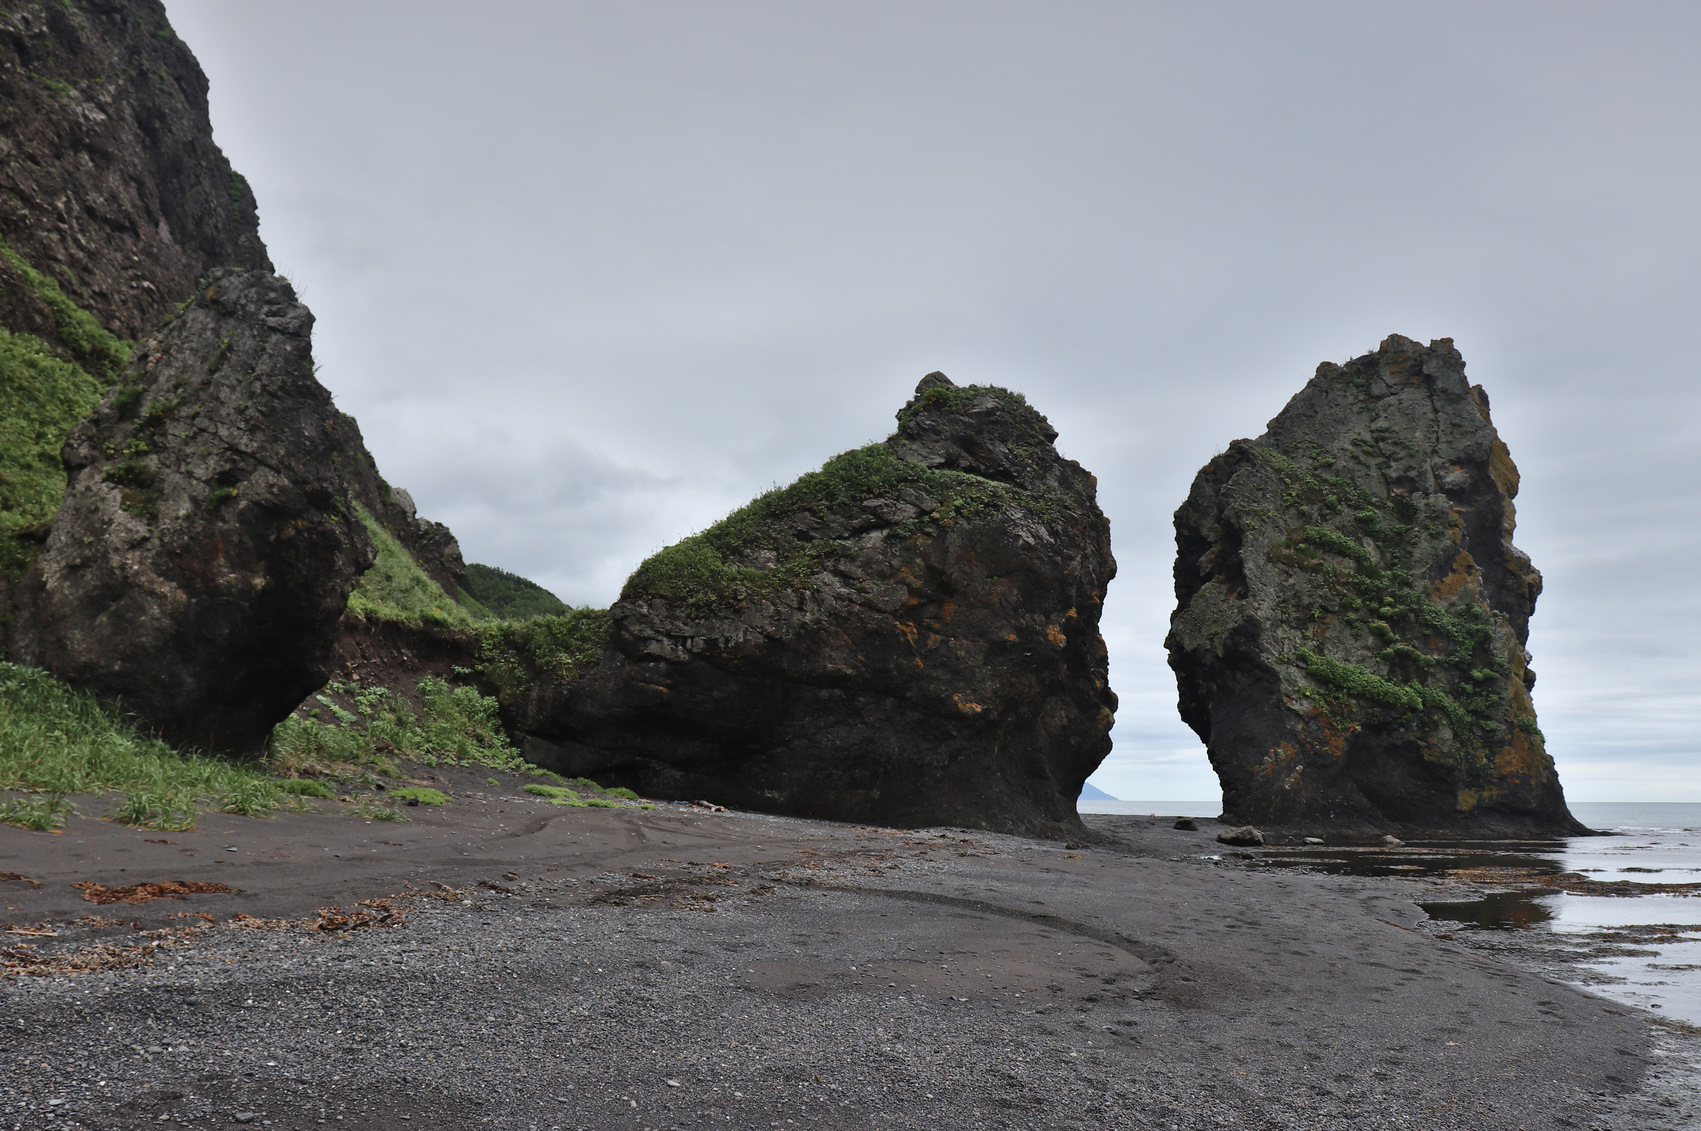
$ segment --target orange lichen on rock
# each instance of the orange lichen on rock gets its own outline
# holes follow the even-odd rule
[[[1462,593],[1474,582],[1479,571],[1474,559],[1468,551],[1461,548],[1454,560],[1452,569],[1431,587],[1431,598],[1439,603],[1447,603]]]

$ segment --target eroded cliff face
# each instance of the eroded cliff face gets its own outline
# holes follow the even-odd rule
[[[949,824],[1049,835],[1079,830],[1074,804],[1083,781],[1107,753],[1115,703],[1098,626],[1104,592],[1115,568],[1093,476],[1056,452],[1054,429],[1016,395],[999,389],[957,386],[934,373],[923,380],[889,441],[847,454],[642,564],[610,613],[609,643],[590,663],[569,671],[531,670],[503,690],[504,706],[529,758],[547,767],[664,797],[702,798],[769,811],[906,826]]]
[[[18,0],[0,7],[0,657],[46,664],[73,681],[141,712],[147,722],[179,740],[249,750],[295,701],[318,687],[337,642],[349,571],[372,560],[369,538],[351,504],[363,505],[452,596],[465,575],[459,548],[447,527],[417,517],[410,498],[381,479],[351,418],[336,413],[310,371],[309,314],[283,280],[271,278],[253,195],[211,138],[206,78],[156,0]],[[33,562],[38,565],[26,594],[19,588]],[[344,622],[341,637],[365,627]]]
[[[1177,604],[1167,642],[1183,718],[1204,740],[1224,791],[1224,812],[1233,821],[1332,832],[1567,834],[1583,831],[1567,809],[1530,700],[1535,679],[1524,644],[1542,578],[1512,541],[1518,472],[1491,422],[1487,395],[1464,378],[1464,361],[1447,338],[1427,346],[1393,335],[1375,352],[1341,366],[1325,363],[1256,441],[1237,441],[1203,468],[1175,518]]]
[[[0,7],[0,657],[11,653],[12,589],[41,550],[66,484],[59,451],[73,424],[91,412],[117,379],[137,340],[156,330],[212,268],[229,265],[270,272],[251,193],[211,139],[205,75],[169,25],[159,0],[15,0]]]
[[[370,462],[351,420],[339,414],[313,373],[310,334],[313,318],[286,281],[270,275],[221,268],[187,310],[139,348],[113,393],[73,431],[63,453],[71,481],[42,553],[18,586],[15,651],[22,662],[38,665],[123,706],[172,741],[242,752],[257,751],[275,724],[331,673],[338,621],[360,574],[373,562],[373,547],[351,504],[357,470]]]
[[[188,48],[174,35],[160,0],[11,0],[0,12],[0,238],[36,269],[51,274],[69,298],[121,339],[137,340],[156,328],[212,267],[233,266],[268,272],[272,269],[258,234],[254,196],[211,138],[206,77]],[[0,326],[56,339],[60,320],[10,262],[0,261]]]

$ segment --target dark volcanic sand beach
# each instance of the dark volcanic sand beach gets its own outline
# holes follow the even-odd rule
[[[1691,1106],[1670,1079],[1649,1090],[1657,1032],[1644,1016],[1429,932],[1404,881],[1304,874],[1205,860],[1216,825],[1179,833],[1163,818],[1089,817],[1114,843],[1080,847],[954,830],[898,831],[664,806],[654,810],[558,808],[522,794],[513,775],[437,769],[454,801],[404,824],[366,821],[343,811],[246,819],[210,813],[194,831],[162,833],[79,817],[61,836],[0,827],[0,869],[40,883],[0,882],[8,925],[55,924],[56,936],[3,935],[11,963],[70,953],[103,970],[7,978],[0,990],[0,1127],[190,1125],[578,1128],[709,1127],[1516,1129],[1687,1127]],[[241,892],[98,906],[82,899],[77,880],[111,886],[170,881],[220,882]],[[374,925],[336,932],[315,910],[332,905],[377,917]]]

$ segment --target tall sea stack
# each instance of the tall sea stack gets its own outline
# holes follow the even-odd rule
[[[1396,335],[1344,366],[1325,363],[1256,440],[1235,442],[1202,469],[1175,517],[1177,605],[1167,642],[1184,720],[1202,737],[1223,789],[1225,817],[1237,822],[1337,833],[1564,835],[1585,831],[1569,812],[1530,697],[1535,679],[1524,644],[1542,578],[1512,541],[1518,473],[1490,418],[1488,396],[1465,378],[1463,359],[1448,338],[1424,345]]]

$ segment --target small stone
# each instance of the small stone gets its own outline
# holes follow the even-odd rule
[[[1383,846],[1389,848],[1397,848],[1404,847],[1406,842],[1392,835],[1385,835],[1381,841]]]
[[[232,1115],[233,1121],[239,1123],[251,1123],[255,1121],[259,1118],[259,1113],[250,1111],[251,1112],[237,1112]]]
[[[1216,841],[1224,844],[1242,846],[1261,846],[1266,843],[1262,832],[1253,826],[1228,827],[1216,835]]]
[[[1198,824],[1194,819],[1186,817],[1180,817],[1174,823],[1173,828],[1182,831],[1198,831]]]
[[[1316,837],[1306,837],[1302,839],[1304,843],[1310,845],[1321,845],[1326,843],[1324,838]]]

